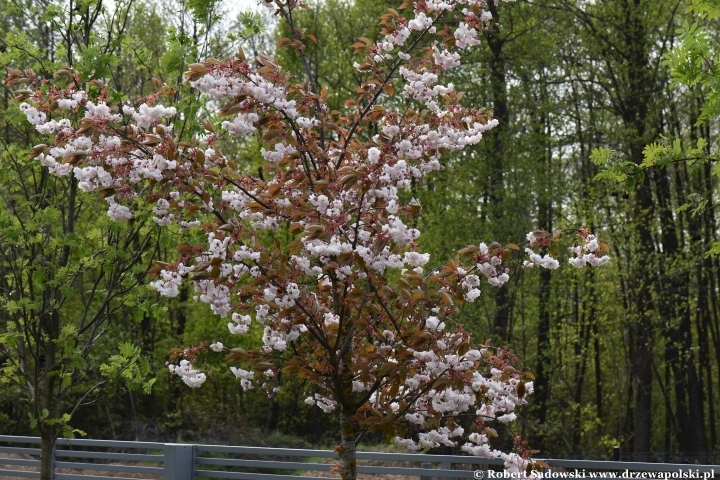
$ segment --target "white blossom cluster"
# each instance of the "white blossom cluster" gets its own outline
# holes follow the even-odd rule
[[[234,70],[216,70],[213,74],[209,73],[198,80],[191,82],[192,86],[200,91],[217,99],[227,99],[244,95],[249,96],[236,107],[245,111],[240,113],[231,121],[225,121],[222,125],[228,132],[236,136],[247,136],[255,130],[255,124],[259,119],[258,113],[250,110],[256,109],[261,110],[271,108],[285,115],[287,119],[292,120],[299,116],[296,107],[296,101],[287,99],[287,89],[273,83],[257,73],[248,72],[245,77],[239,77]],[[297,119],[297,123],[306,128],[311,127],[315,122],[302,117]]]
[[[457,351],[466,339],[462,336],[443,329],[445,325],[432,316],[426,323],[426,329],[436,335],[435,348],[424,351],[410,351],[414,359],[408,365],[414,373],[406,378],[404,384],[394,396],[390,391],[389,384],[381,386],[370,398],[371,405],[376,409],[393,413],[416,427],[419,431],[415,438],[396,437],[396,443],[412,450],[442,446],[457,446],[464,436],[464,429],[456,425],[449,427],[445,425],[435,428],[430,427],[431,422],[439,416],[455,416],[472,413],[484,422],[497,421],[504,423],[515,420],[515,407],[526,404],[524,396],[533,392],[532,381],[524,382],[511,366],[501,369],[493,367],[487,376],[477,370],[489,353],[487,349],[469,350],[461,356]],[[489,448],[487,434],[476,433],[468,436],[461,446],[462,450],[474,455],[480,455],[489,458],[501,458],[517,467],[525,469],[526,463],[522,458],[514,454],[508,454]],[[430,388],[440,378],[458,378],[466,372],[473,372],[460,388],[454,387],[438,389]],[[387,347],[387,362],[397,362],[398,349],[393,334],[383,336]],[[354,381],[352,390],[363,391],[367,384],[378,380],[370,377],[369,382]],[[477,394],[481,392],[484,400],[478,405]],[[522,393],[518,393],[521,381],[523,385]],[[419,397],[416,392],[424,392]]]
[[[40,133],[49,134],[57,132],[70,139],[63,145],[50,148],[49,153],[42,153],[36,158],[56,176],[67,176],[72,172],[78,182],[79,188],[85,191],[93,191],[103,189],[120,188],[126,183],[134,184],[146,179],[162,180],[164,171],[176,169],[177,162],[168,160],[159,153],[148,155],[146,151],[138,149],[127,154],[121,151],[121,139],[116,135],[101,134],[94,138],[91,134],[84,134],[82,128],[75,129],[68,118],[46,121],[46,115],[24,102],[20,107],[30,123],[34,124]],[[93,102],[89,100],[85,91],[76,91],[67,98],[59,98],[57,102],[60,109],[71,113],[77,110],[84,113],[83,122],[99,127],[112,123],[120,122],[125,116],[132,117],[135,122],[130,127],[134,131],[146,137],[152,143],[156,137],[152,129],[165,119],[175,116],[177,112],[174,107],[140,105],[137,110],[128,106],[123,107],[123,113],[113,113],[112,109],[103,101]],[[112,195],[106,198],[108,205],[108,214],[114,221],[123,221],[133,218],[133,214],[127,206],[120,204]],[[87,166],[73,167],[76,158],[87,158]],[[164,133],[169,133],[173,130],[171,124],[163,127]],[[123,169],[126,173],[121,177],[112,172]],[[127,193],[126,196],[133,198],[135,193]]]
[[[483,243],[479,245],[480,249],[480,259],[477,265],[478,271],[487,277],[489,283],[493,286],[500,287],[506,283],[509,279],[509,277],[507,269],[501,269],[500,267],[502,263],[502,248],[498,256],[498,252],[490,252],[488,246]]]
[[[326,413],[330,413],[334,411],[337,404],[337,402],[318,393],[315,393],[313,397],[307,397],[304,402],[309,405],[315,405],[317,406]]]
[[[611,258],[607,255],[601,255],[601,247],[595,235],[591,234],[587,234],[584,239],[584,244],[580,246],[569,247],[569,250],[577,256],[568,260],[570,264],[577,268],[582,268],[587,265],[596,266],[601,266],[608,262]]]
[[[241,387],[246,391],[254,388],[252,381],[255,375],[254,371],[247,371],[240,368],[234,367],[230,367],[231,372],[240,380]]]
[[[523,262],[525,267],[532,267],[536,265],[549,269],[557,269],[559,266],[559,262],[549,253],[542,256],[536,253],[530,248],[526,248],[525,251],[531,260]]]
[[[538,254],[531,248],[524,248],[529,257],[529,261],[524,261],[523,266],[526,268],[531,268],[535,266],[540,266],[549,269],[557,269],[559,266],[559,262],[549,253],[542,256]],[[534,231],[527,234],[527,241],[530,247],[535,247],[539,242],[538,236],[537,238]]]
[[[168,365],[170,373],[179,375],[184,383],[190,387],[195,388],[201,386],[206,380],[206,376],[204,373],[193,368],[192,364],[187,360],[182,359],[178,365],[174,365],[172,364]]]
[[[179,288],[182,282],[182,277],[175,271],[162,270],[160,274],[160,279],[150,283],[151,287],[157,291],[162,295],[170,298],[175,297],[179,294]]]

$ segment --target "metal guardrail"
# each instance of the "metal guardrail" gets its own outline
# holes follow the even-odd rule
[[[161,443],[75,439],[60,439],[56,441],[53,461],[56,480],[101,480],[111,478],[118,480],[134,480],[99,475],[87,474],[81,472],[120,472],[146,475],[147,479],[163,478],[166,471],[166,444]],[[40,439],[36,437],[0,436],[0,478],[39,478],[40,458]],[[68,471],[76,471],[79,473],[63,473]],[[7,467],[25,467],[21,469]],[[139,450],[144,453],[133,453]]]
[[[298,472],[332,471],[334,463],[322,463],[322,459],[339,460],[334,452],[325,450],[173,444],[160,443],[77,439],[57,439],[54,454],[54,479],[59,480],[134,480],[138,478],[165,480],[225,479],[280,480],[328,480],[327,477],[301,476]],[[424,480],[439,479],[501,478],[502,460],[468,456],[401,453],[357,452],[357,460],[383,462],[382,466],[358,464],[358,474],[383,474],[410,476]],[[552,471],[587,472],[619,472],[613,476],[596,476],[603,480],[628,480],[628,472],[696,472],[701,480],[704,474],[720,477],[720,466],[680,464],[577,460],[546,459]],[[0,478],[39,478],[40,439],[36,437],[0,436]],[[135,474],[133,479],[107,476],[109,472]],[[399,462],[416,466],[384,466]]]

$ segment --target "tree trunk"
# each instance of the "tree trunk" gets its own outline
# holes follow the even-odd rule
[[[593,323],[594,360],[595,374],[595,392],[596,410],[597,418],[603,420],[603,388],[602,375],[601,358],[599,338],[598,319],[594,316],[591,320]]]
[[[488,8],[496,22],[485,37],[491,52],[489,64],[490,69],[491,99],[493,106],[493,117],[499,121],[499,125],[489,131],[486,135],[486,139],[489,168],[488,182],[487,189],[489,193],[490,217],[495,228],[493,233],[503,235],[505,229],[503,228],[505,204],[505,192],[503,175],[504,171],[505,143],[510,118],[508,108],[506,66],[504,47],[504,40],[500,34],[498,7],[492,2],[488,2]],[[494,332],[502,342],[508,342],[511,336],[510,325],[511,299],[506,288],[502,288],[497,291],[495,298]]]
[[[709,293],[716,291],[715,276],[713,270],[713,261],[709,258],[704,259],[706,277],[702,283],[706,286],[703,292],[706,298],[708,312],[706,318],[705,335],[703,335],[705,348],[701,353],[704,357],[701,362],[705,369],[706,375],[707,395],[709,410],[710,442],[709,451],[715,450],[717,443],[717,435],[715,417],[715,397],[713,393],[712,374],[713,367],[710,355],[710,340],[713,340],[713,345],[717,358],[715,368],[720,368],[720,352],[718,352],[718,343],[714,341],[717,337],[717,330],[713,327],[717,318],[716,295]],[[703,247],[711,245],[716,229],[714,215],[705,215],[703,222]],[[711,166],[706,163],[703,178],[705,195],[712,197],[713,193]],[[705,138],[709,140],[709,132]]]
[[[690,428],[688,434],[688,442],[684,447],[685,452],[702,453],[707,453],[707,443],[705,434],[704,393],[702,381],[702,365],[709,365],[709,345],[707,327],[710,307],[706,288],[700,288],[697,294],[697,300],[695,318],[696,322],[697,342],[693,339],[692,319],[690,315],[689,291],[685,300],[685,314],[682,318],[681,327],[681,337],[683,350],[682,365],[687,374],[688,382],[688,401]],[[702,228],[699,222],[695,222],[690,229],[692,244],[700,247],[698,257],[703,259]],[[705,267],[706,269],[706,260],[702,259],[696,264],[697,277],[701,285],[707,285]],[[696,346],[699,346],[698,355],[701,364],[698,371],[695,350]],[[712,388],[710,383],[707,388]]]
[[[692,404],[697,404],[696,396],[698,388],[692,349],[692,338],[690,312],[687,304],[689,296],[689,271],[685,269],[679,270],[676,265],[681,256],[676,224],[673,214],[668,174],[664,169],[654,173],[661,230],[663,252],[659,259],[660,273],[657,282],[660,312],[666,338],[665,359],[672,367],[676,400],[677,432],[677,442],[681,451],[697,451],[694,431],[698,429],[697,414],[693,412]],[[693,237],[697,237],[698,233],[696,222],[690,222],[690,231]],[[698,238],[692,238],[692,243],[700,242]]]
[[[653,276],[648,262],[635,260],[632,282],[635,284],[633,289],[635,317],[632,327],[633,332],[632,353],[632,371],[635,388],[634,423],[634,434],[633,449],[636,461],[644,460],[651,449],[652,411],[651,412],[652,398],[653,331],[651,296],[652,292],[650,280]],[[648,184],[644,184],[638,189],[635,213],[637,239],[641,250],[637,254],[637,258],[642,258],[643,252],[654,252],[654,246],[651,233],[648,227],[649,223],[647,212],[652,211],[653,206]]]
[[[539,273],[540,279],[538,326],[538,359],[535,371],[536,379],[536,397],[535,401],[538,406],[538,419],[541,424],[545,424],[547,417],[547,408],[550,392],[550,381],[552,368],[551,345],[550,337],[551,327],[550,299],[552,274],[551,270],[543,268]],[[552,232],[552,217],[550,204],[542,201],[539,214],[543,219],[542,228]]]
[[[636,389],[634,411],[634,452],[636,460],[644,458],[651,449],[652,411],[652,376],[654,331],[653,324],[652,284],[656,274],[647,258],[655,253],[655,245],[650,227],[656,210],[652,195],[652,185],[650,178],[637,189],[633,215],[637,251],[633,252],[634,310],[632,357],[633,373]],[[654,138],[655,132],[648,131],[650,96],[650,87],[655,78],[648,62],[648,35],[640,4],[628,2],[622,6],[628,45],[625,62],[627,87],[624,91],[621,115],[630,136],[627,147],[631,161],[637,165],[641,164],[644,158],[643,150],[649,138]]]
[[[59,337],[59,314],[57,310],[40,316],[40,323],[43,334],[47,336],[46,344],[43,349],[45,357],[44,364],[41,368],[45,377],[37,384],[41,387],[36,394],[34,414],[38,420],[38,424],[41,438],[41,480],[52,480],[54,476],[54,443],[58,433],[57,426],[45,424],[45,419],[54,419],[58,416],[57,409],[56,386],[57,374],[52,370],[56,370],[57,346],[56,342]]]
[[[536,394],[535,402],[538,406],[538,419],[541,425],[545,423],[547,418],[547,403],[549,396],[551,368],[550,321],[550,313],[549,309],[550,295],[550,277],[551,271],[547,269],[543,269],[540,273],[539,316],[538,317],[538,358],[535,370],[536,380],[535,384]]]
[[[342,411],[340,414],[340,421],[341,443],[338,452],[340,459],[340,471],[342,480],[356,480],[357,476],[355,432],[355,428],[353,418],[353,414]]]
[[[41,466],[40,477],[41,480],[53,480],[54,476],[54,458],[55,436],[50,430],[55,430],[53,429],[41,429],[41,445],[40,468]]]
[[[538,406],[538,419],[541,425],[547,421],[547,408],[549,399],[552,370],[551,341],[550,337],[551,329],[551,293],[552,273],[551,269],[541,268],[539,274],[539,282],[540,288],[538,300],[539,304],[538,321],[538,355],[535,388],[537,394],[535,401]],[[551,131],[548,115],[542,112],[533,124],[533,133],[543,144],[543,149],[539,154],[537,160],[545,187],[538,190],[538,213],[539,227],[549,232],[553,232],[553,189],[551,181],[547,181],[552,175],[552,149],[549,142]],[[543,106],[548,101],[544,84],[535,100]]]

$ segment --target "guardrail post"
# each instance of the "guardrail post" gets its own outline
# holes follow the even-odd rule
[[[195,466],[196,446],[183,444],[165,444],[164,461],[164,480],[195,480]]]
[[[430,469],[432,468],[432,464],[428,462],[422,462],[420,465],[421,468],[426,469]],[[433,477],[432,476],[428,476],[424,475],[420,477],[420,480],[432,480]]]
[[[447,462],[441,464],[441,469],[453,470],[453,464],[449,462]],[[453,447],[447,446],[446,446],[444,450],[444,455],[452,455],[454,454]],[[450,479],[453,480],[455,479]]]
[[[620,461],[621,459],[621,450],[619,446],[614,446],[613,451],[613,460],[616,461]]]

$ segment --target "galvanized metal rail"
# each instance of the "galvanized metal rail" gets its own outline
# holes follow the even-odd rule
[[[54,479],[59,480],[134,480],[138,478],[170,480],[220,479],[295,480],[327,480],[327,477],[301,476],[300,472],[331,471],[338,458],[335,452],[324,450],[205,445],[197,445],[79,439],[57,439],[54,453]],[[357,469],[360,474],[385,474],[411,476],[424,480],[437,479],[485,479],[502,478],[502,461],[471,456],[368,452],[357,452],[358,461],[369,460],[383,465],[358,465]],[[551,468],[545,478],[579,478],[608,480],[637,478],[645,472],[645,478],[658,478],[668,480],[672,478],[697,479],[720,478],[720,466],[658,463],[548,459],[546,461]],[[40,439],[36,437],[0,436],[0,478],[39,478]],[[133,474],[133,478],[108,476],[108,472]],[[576,473],[575,477],[562,477],[563,473]],[[607,474],[591,476],[596,472],[616,472]],[[331,460],[323,464],[322,459]]]

